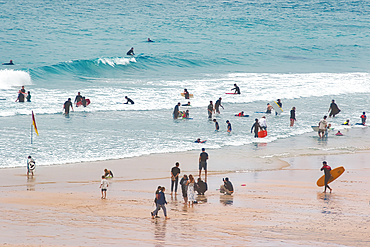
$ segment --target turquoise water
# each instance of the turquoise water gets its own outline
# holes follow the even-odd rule
[[[16,66],[0,66],[0,100],[0,120],[0,167],[24,166],[26,156],[33,155],[41,165],[61,164],[73,162],[122,158],[155,153],[180,152],[199,149],[200,145],[192,143],[196,138],[207,139],[204,147],[211,148],[250,145],[254,143],[271,143],[312,132],[311,126],[316,124],[328,110],[331,99],[335,99],[342,111],[331,123],[338,129],[347,118],[359,123],[359,115],[369,107],[370,83],[369,29],[370,3],[358,1],[158,1],[153,2],[115,1],[62,1],[10,1],[0,3],[1,11],[0,19],[1,63],[12,59]],[[265,111],[267,102],[282,98],[284,113],[280,116],[267,116],[269,137],[256,141],[250,131],[254,118],[263,116],[255,111]],[[176,102],[187,103],[180,95],[185,87],[194,94],[189,111],[193,120],[173,120],[171,115]],[[73,100],[78,91],[92,101],[85,109],[77,108],[67,118],[62,113],[63,104],[69,97]],[[211,99],[214,103],[219,97],[223,98],[224,110],[217,116],[222,131],[215,133],[213,122],[208,121],[206,107]],[[14,103],[21,85],[32,94],[32,103]],[[31,111],[35,112],[40,135],[34,137],[34,143],[30,145]],[[297,109],[297,121],[294,128],[289,128],[289,111],[294,105]],[[235,82],[242,90],[242,95],[227,95]],[[134,99],[135,105],[123,105],[125,94]],[[230,120],[234,129],[231,135],[226,133],[226,120]],[[233,116],[241,110],[251,117],[241,119]],[[134,47],[136,55],[132,57],[125,56],[130,47]],[[280,151],[271,146],[270,155]],[[145,42],[149,37],[156,42]]]

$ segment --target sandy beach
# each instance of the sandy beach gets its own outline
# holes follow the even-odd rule
[[[201,244],[207,246],[309,246],[365,246],[370,245],[369,235],[370,221],[369,209],[370,205],[368,178],[370,174],[369,158],[370,154],[364,151],[353,154],[302,156],[279,159],[280,169],[267,171],[245,172],[224,172],[210,173],[208,180],[209,189],[205,196],[197,196],[198,203],[191,207],[184,206],[180,192],[177,196],[169,196],[170,184],[169,172],[175,161],[179,161],[182,174],[198,174],[194,164],[200,152],[188,152],[180,156],[176,153],[145,156],[127,159],[44,167],[38,167],[34,178],[27,179],[25,168],[2,169],[0,174],[2,182],[0,201],[2,214],[0,240],[3,246],[125,246],[133,244],[140,246],[184,246]],[[334,193],[323,193],[323,188],[316,187],[316,180],[323,174],[320,170],[322,160],[326,160],[332,168],[343,166],[347,169],[342,176],[331,184]],[[159,213],[160,218],[152,220],[149,212],[153,210],[154,191],[159,184],[166,187],[167,207],[170,219],[165,221],[161,210]],[[116,177],[111,179],[106,200],[100,199],[100,177],[104,168],[112,169]],[[232,196],[222,195],[217,190],[224,176],[228,176],[233,183],[236,191]],[[216,151],[210,150],[210,156],[216,155]],[[233,162],[233,158],[229,156],[229,162]]]

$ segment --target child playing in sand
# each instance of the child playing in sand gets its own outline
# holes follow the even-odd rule
[[[106,199],[106,194],[107,188],[109,185],[107,180],[104,175],[102,177],[101,184],[99,188],[101,188],[102,197],[100,198],[105,199]]]

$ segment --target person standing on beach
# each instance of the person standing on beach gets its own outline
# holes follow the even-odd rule
[[[205,148],[202,148],[202,151],[199,158],[199,176],[201,179],[201,172],[203,168],[205,172],[205,182],[207,182],[207,165],[208,155],[205,151]]]
[[[174,119],[177,119],[180,113],[179,108],[181,104],[179,101],[178,104],[174,107],[173,116]]]
[[[295,112],[296,108],[294,107],[293,107],[290,112],[290,127],[293,127],[294,123],[296,120],[295,116]]]
[[[216,112],[215,111],[213,106],[213,102],[211,100],[210,103],[208,106],[208,118],[212,118],[212,113]]]
[[[71,106],[72,110],[73,111],[74,111],[73,109],[73,105],[71,101],[71,98],[67,98],[69,99],[64,103],[63,109],[65,110],[65,115],[68,115],[69,113],[69,109]]]
[[[221,97],[216,101],[215,105],[215,109],[218,114],[220,114],[219,107],[221,106],[224,110],[224,108],[221,103],[222,98]]]
[[[174,166],[171,170],[171,197],[173,192],[174,186],[175,188],[175,197],[177,194],[178,180],[180,172],[179,163],[180,162],[176,162],[175,167]]]
[[[27,177],[31,172],[31,176],[35,175],[34,174],[33,171],[34,173],[35,167],[35,163],[34,159],[30,156],[28,156],[27,163]]]
[[[319,122],[319,126],[317,127],[319,127],[318,134],[320,138],[324,138],[324,136],[327,126],[327,120],[326,122],[327,116],[324,116],[322,120]]]
[[[188,179],[187,175],[184,175],[182,179],[180,181],[181,188],[182,190],[182,194],[184,199],[184,203],[187,204],[187,187],[188,189],[187,184]]]
[[[323,165],[321,169],[319,170],[324,171],[325,177],[325,181],[324,179],[325,185],[324,193],[326,193],[326,192],[327,187],[330,191],[331,194],[332,190],[328,185],[328,183],[331,177],[331,172],[330,174],[331,168],[331,167],[327,165],[327,162],[325,161],[323,161]]]
[[[341,110],[340,110],[335,102],[335,100],[332,100],[332,104],[331,102],[330,107],[328,111],[329,113],[330,111],[329,117],[333,116],[334,118],[336,114],[337,115]]]
[[[219,125],[216,119],[213,119],[213,122],[215,122],[215,131],[219,131]]]
[[[229,121],[229,120],[226,121],[227,125],[227,132],[230,133],[231,133],[232,129],[231,124]]]
[[[255,136],[253,137],[258,138],[258,132],[261,127],[260,126],[257,118],[256,117],[255,122],[252,127],[251,130],[251,134],[254,129]]]
[[[187,193],[189,206],[193,206],[193,204],[195,200],[195,196],[194,189],[195,181],[192,175],[190,173],[189,178],[189,179],[186,184],[188,188]]]
[[[101,183],[99,188],[101,188],[101,192],[102,196],[101,199],[106,199],[106,195],[107,189],[109,185],[107,180],[103,174],[102,177]]]
[[[361,114],[361,119],[362,125],[366,126],[364,125],[366,125],[366,121],[367,117],[366,116],[366,112],[363,112],[362,116]]]
[[[152,212],[151,213],[152,218],[153,220],[156,214],[157,214],[160,209],[161,207],[162,209],[166,220],[170,218],[166,216],[168,215],[167,214],[165,204],[167,204],[167,200],[166,202],[164,191],[165,193],[165,187],[161,187],[161,189],[159,193],[157,195],[157,205],[156,209]]]

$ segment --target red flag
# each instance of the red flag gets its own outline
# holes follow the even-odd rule
[[[38,132],[35,120],[35,117],[33,111],[32,112],[32,119],[35,131],[37,135],[39,135]]]

